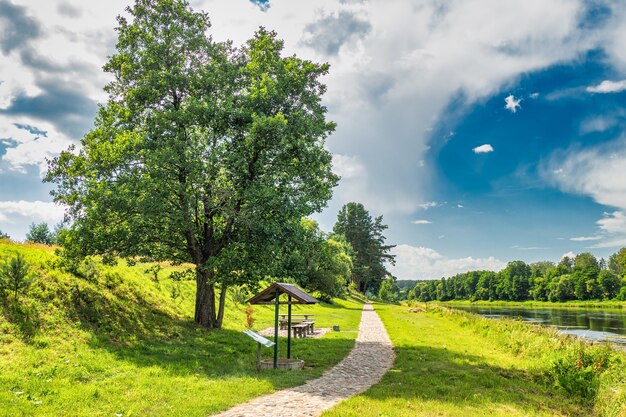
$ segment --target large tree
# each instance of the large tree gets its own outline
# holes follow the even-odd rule
[[[338,218],[333,230],[337,234],[344,235],[346,239],[351,245],[354,251],[352,275],[352,281],[357,284],[360,291],[364,292],[370,290],[377,293],[382,281],[389,273],[386,268],[386,263],[395,264],[395,256],[388,253],[396,245],[386,245],[383,233],[388,227],[382,221],[382,215],[373,219],[362,203],[350,202],[342,207],[338,214]]]
[[[82,149],[64,152],[50,164],[47,180],[56,183],[55,200],[68,206],[67,216],[73,221],[70,230],[63,234],[68,253],[77,255],[100,254],[106,257],[189,262],[196,265],[196,292],[195,321],[206,328],[221,328],[228,285],[244,280],[259,279],[272,265],[272,257],[288,234],[284,229],[325,206],[338,179],[331,171],[331,155],[324,148],[324,141],[335,125],[325,120],[326,109],[319,103],[326,88],[318,79],[327,72],[329,66],[282,55],[283,44],[276,35],[261,28],[242,48],[236,49],[228,43],[215,43],[207,34],[210,25],[207,14],[193,11],[185,0],[138,0],[127,10],[131,19],[119,18],[117,51],[103,68],[114,77],[105,89],[110,98],[100,109],[93,130],[82,139]]]
[[[352,262],[350,246],[341,235],[328,235],[320,230],[317,222],[309,219],[302,219],[299,228],[294,230],[294,238],[292,243],[284,246],[280,257],[284,271],[281,275],[293,278],[299,285],[307,290],[320,292],[323,299],[327,300],[344,292],[347,283],[351,276]]]

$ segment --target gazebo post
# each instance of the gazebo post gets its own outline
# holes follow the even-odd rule
[[[278,287],[275,292],[275,333],[274,331],[275,338],[274,343],[275,341],[274,350],[274,359],[273,366],[275,370],[277,368],[278,356],[278,345],[279,323],[279,299],[280,293]]]
[[[289,294],[288,299],[288,323],[287,328],[288,332],[287,345],[287,358],[290,359],[291,355],[291,326],[292,312],[291,297]]]

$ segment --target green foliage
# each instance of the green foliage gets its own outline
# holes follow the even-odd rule
[[[0,240],[5,239],[10,239],[10,236],[6,233],[1,230],[0,231]]]
[[[302,219],[298,226],[292,230],[293,236],[291,243],[283,248],[279,261],[282,269],[279,275],[292,279],[297,284],[311,292],[319,292],[322,299],[328,300],[343,294],[352,270],[351,248],[343,236],[335,235],[328,236],[320,230],[317,222],[309,219]]]
[[[44,222],[37,224],[31,223],[29,230],[26,235],[26,241],[28,242],[44,244],[49,245],[53,245],[56,241],[57,238],[55,233],[49,229],[48,224]]]
[[[218,291],[257,279],[272,272],[272,258],[288,238],[288,227],[325,206],[338,179],[331,171],[331,155],[323,145],[334,124],[325,120],[326,109],[320,102],[326,88],[319,80],[329,67],[294,57],[283,57],[283,41],[261,27],[243,47],[234,49],[230,42],[216,43],[207,34],[210,26],[207,14],[193,11],[185,0],[138,0],[127,10],[130,18],[119,17],[117,49],[104,67],[113,79],[105,88],[109,96],[96,118],[94,129],[84,137],[80,151],[67,150],[51,162],[46,180],[55,183],[54,200],[67,205],[73,223],[64,240],[68,253],[78,256],[89,254],[158,261],[187,262],[196,265],[197,292],[194,319],[200,325],[211,328],[222,326],[225,297],[215,297]]]
[[[159,281],[159,274],[162,270],[163,269],[161,265],[159,264],[155,264],[145,270],[146,273],[150,275],[153,282],[158,283]]]
[[[626,272],[626,248],[621,248],[619,251],[613,254],[609,257],[608,264],[608,269],[618,275],[624,275]]]
[[[387,279],[383,280],[380,287],[378,294],[379,299],[385,302],[393,302],[397,301],[398,297],[398,287],[395,278],[391,276],[388,276]]]
[[[182,268],[184,269],[176,270],[170,272],[169,277],[172,281],[178,281],[176,282],[194,280],[196,275],[193,269],[189,268]]]
[[[245,304],[247,300],[251,297],[251,295],[246,285],[241,285],[239,286],[233,286],[230,293],[232,301],[237,305],[241,305]]]
[[[600,385],[601,377],[602,373],[611,365],[611,359],[614,354],[610,348],[597,346],[595,349],[585,347],[579,344],[575,344],[573,349],[553,354],[545,372],[547,381],[562,389],[569,394],[575,395],[587,400],[592,400],[597,396]]]
[[[351,202],[342,207],[338,214],[338,218],[333,230],[335,234],[343,235],[354,251],[352,273],[351,280],[357,284],[360,292],[364,293],[368,291],[376,293],[382,282],[389,273],[386,268],[385,263],[395,264],[395,255],[388,254],[395,245],[384,245],[386,237],[382,234],[388,226],[382,223],[382,215],[372,220],[369,213],[361,203]]]
[[[505,269],[497,273],[489,271],[471,271],[436,281],[418,281],[409,293],[409,299],[425,302],[433,300],[445,301],[454,300],[489,301],[525,301],[530,300],[558,302],[576,300],[608,300],[613,299],[622,300],[626,299],[626,282],[615,272],[620,258],[626,251],[622,249],[610,257],[609,269],[601,269],[602,264],[591,253],[581,253],[573,259],[565,257],[556,265],[550,261],[538,262],[528,265],[521,261],[510,262]]]
[[[30,286],[34,279],[33,275],[30,271],[30,265],[25,260],[22,254],[18,253],[17,255],[0,265],[0,295],[7,292],[12,293],[16,302],[20,292],[23,292]]]
[[[598,275],[597,283],[604,299],[612,299],[616,297],[622,285],[622,281],[618,275],[609,270],[600,270],[600,272]]]

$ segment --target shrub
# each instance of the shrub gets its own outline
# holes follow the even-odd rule
[[[4,293],[8,291],[14,293],[14,299],[17,300],[19,293],[22,292],[30,286],[34,278],[30,272],[30,265],[26,262],[21,254],[17,254],[16,256],[0,266],[0,292]]]
[[[576,342],[574,348],[569,350],[564,353],[556,353],[547,371],[547,380],[570,394],[577,395],[590,401],[596,397],[600,383],[600,376],[610,363],[611,357],[610,348],[598,346],[593,347],[583,346],[580,342]]]
[[[158,264],[154,264],[154,265],[150,267],[145,270],[145,273],[150,274],[151,274],[151,278],[153,282],[158,283],[159,283],[159,276],[158,276],[160,272],[163,268]]]
[[[253,326],[256,319],[253,317],[254,309],[250,306],[249,306],[244,309],[246,323],[245,321],[246,328],[251,329],[252,329]]]
[[[241,305],[246,303],[246,302],[250,296],[250,294],[246,286],[244,285],[240,285],[242,286],[236,286],[232,288],[231,293],[231,298],[233,302],[237,305]]]

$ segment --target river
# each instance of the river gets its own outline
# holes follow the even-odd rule
[[[560,332],[595,341],[610,342],[626,349],[626,309],[611,309],[551,308],[507,307],[499,306],[495,307],[487,306],[456,306],[452,308],[471,312],[489,318],[498,318],[505,317],[521,319],[528,322],[557,328]]]

